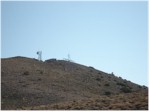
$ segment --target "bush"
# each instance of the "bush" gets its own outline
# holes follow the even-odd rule
[[[26,71],[22,74],[25,75],[29,75],[29,73],[30,72]]]
[[[43,74],[43,71],[40,71],[40,74]]]
[[[39,78],[38,77],[38,81],[41,81],[43,79]]]
[[[96,78],[97,81],[101,81],[101,79],[100,78]]]
[[[98,74],[101,74],[101,72],[98,72]]]
[[[131,93],[132,91],[130,88],[126,87],[122,87],[120,90],[125,93]]]
[[[122,77],[119,77],[119,79],[122,79]]]
[[[111,76],[108,76],[109,79],[111,79]]]
[[[110,86],[108,83],[103,86]]]
[[[107,91],[103,94],[106,95],[111,95],[111,92]]]
[[[118,80],[114,79],[115,82],[118,82],[116,81]]]
[[[45,73],[41,70],[36,70],[41,74]]]
[[[147,89],[147,87],[143,85],[142,87],[143,89]]]
[[[122,86],[127,86],[123,83],[118,82],[115,84]]]
[[[89,67],[89,68],[94,69],[94,67],[90,66]]]

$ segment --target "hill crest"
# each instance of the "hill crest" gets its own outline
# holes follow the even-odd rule
[[[110,96],[114,95],[123,94],[147,90],[147,87],[138,85],[129,81],[116,76],[113,74],[109,74],[91,67],[89,67],[72,62],[63,60],[51,59],[46,60],[43,62],[36,59],[29,58],[23,57],[13,57],[6,59],[1,59],[2,69],[2,99],[3,103],[2,108],[6,108],[7,102],[5,101],[16,102],[11,104],[13,106],[19,105],[19,107],[26,106],[34,106],[51,104],[58,103],[67,102],[77,100],[84,100],[95,97],[106,96]]]

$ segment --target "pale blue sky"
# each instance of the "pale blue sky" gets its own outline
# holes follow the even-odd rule
[[[68,52],[70,55],[72,60],[83,65],[92,66],[97,69],[101,70],[108,73],[114,72],[114,74],[123,78],[142,85],[148,85],[148,2],[143,2],[138,2],[2,2],[1,26],[2,40],[2,46],[1,57],[4,58],[16,56],[23,56],[33,58],[37,58],[36,50],[42,50],[43,54],[42,56],[43,60],[51,58],[55,58],[60,59],[67,58]]]

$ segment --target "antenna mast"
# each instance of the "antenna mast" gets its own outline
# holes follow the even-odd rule
[[[42,51],[37,51],[38,59],[40,61],[42,61]]]
[[[68,61],[71,61],[70,54],[68,54]]]

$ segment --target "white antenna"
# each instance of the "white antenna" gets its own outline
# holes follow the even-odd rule
[[[42,51],[37,51],[38,59],[40,61],[42,61]]]
[[[71,61],[70,54],[68,54],[68,61]]]

